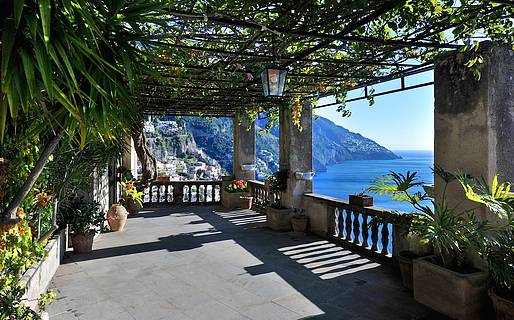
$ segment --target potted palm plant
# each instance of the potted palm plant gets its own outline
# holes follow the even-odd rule
[[[410,230],[414,216],[418,213],[433,214],[429,209],[425,207],[426,203],[431,198],[426,192],[420,192],[419,187],[424,185],[415,172],[409,172],[405,174],[391,172],[386,176],[375,179],[367,191],[371,193],[390,196],[395,201],[408,203],[412,205],[414,212],[401,212],[394,210],[386,212],[379,216],[374,216],[370,222],[370,226],[375,223],[382,225],[393,224],[393,246],[396,250],[398,256],[393,257],[399,268],[402,279],[402,284],[409,290],[413,290],[413,260],[431,254],[432,250],[431,246],[426,244],[421,243],[419,237],[413,234]],[[413,189],[419,189],[415,192],[412,192]]]
[[[65,207],[61,208],[65,216],[65,220],[69,227],[74,253],[84,253],[91,252],[94,238],[96,232],[101,230],[104,220],[103,214],[100,209],[100,205],[96,202],[82,198],[77,198],[72,201]]]
[[[234,180],[233,182],[225,186],[224,191],[222,197],[222,205],[227,208],[234,209],[250,209],[252,205],[253,197],[250,195],[247,182],[244,180]]]
[[[486,205],[489,211],[495,214],[498,219],[496,224],[497,232],[495,236],[495,241],[489,242],[484,246],[481,254],[485,259],[487,263],[492,285],[489,291],[489,295],[492,300],[497,320],[503,320],[514,319],[514,193],[510,193],[511,183],[505,183],[499,184],[496,176],[490,187],[483,180],[469,179],[461,182],[466,191],[467,198],[473,201]]]
[[[121,202],[130,214],[134,214],[138,213],[140,209],[142,209],[143,205],[142,200],[143,196],[143,192],[137,190],[135,183],[131,181],[121,181],[120,184],[122,192],[122,197]]]
[[[454,181],[459,181],[469,199],[477,203],[486,204],[491,211],[505,210],[506,202],[506,197],[495,196],[493,204],[488,205],[484,199],[491,199],[493,194],[497,194],[498,185],[496,177],[491,187],[482,181],[477,192],[473,191],[479,180],[464,174],[456,174],[450,173],[436,166],[433,172],[440,177],[444,184],[442,195],[437,202],[431,198],[429,204],[420,203],[429,196],[419,190],[422,183],[414,182],[413,174],[402,175],[393,173],[387,178],[379,182],[375,189],[389,194],[398,200],[405,200],[412,204],[416,210],[412,215],[411,221],[408,225],[408,233],[413,235],[423,244],[427,244],[433,247],[434,255],[413,260],[413,282],[414,296],[416,300],[438,311],[456,319],[474,319],[482,317],[487,313],[487,292],[488,272],[476,268],[468,259],[469,255],[487,253],[484,248],[498,248],[497,231],[488,221],[480,221],[475,215],[473,209],[462,209],[448,206],[446,195],[446,186]]]

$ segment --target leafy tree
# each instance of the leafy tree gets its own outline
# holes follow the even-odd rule
[[[57,0],[28,0],[24,1],[3,1],[0,16],[0,32],[2,38],[0,104],[0,141],[4,141],[6,135],[16,135],[16,123],[22,119],[24,114],[45,114],[46,123],[38,129],[49,137],[40,157],[16,195],[10,200],[4,216],[14,218],[14,212],[40,175],[47,160],[64,136],[78,140],[81,147],[85,147],[88,137],[94,136],[104,141],[115,140],[119,132],[129,132],[136,112],[133,97],[139,77],[153,74],[149,61],[156,52],[143,41],[135,41],[145,33],[145,29],[160,23],[160,11],[166,4],[160,1]]]

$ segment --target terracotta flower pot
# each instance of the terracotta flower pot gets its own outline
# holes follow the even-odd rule
[[[294,216],[291,218],[291,222],[292,226],[294,232],[301,233],[305,233],[307,230],[308,222],[309,220],[307,216]]]
[[[142,206],[141,205],[130,198],[126,198],[128,199],[124,199],[124,201],[123,205],[130,214],[137,214],[142,208]]]
[[[119,204],[115,204],[108,210],[107,214],[107,218],[109,226],[112,231],[122,231],[126,223],[128,213],[126,209],[123,205]]]
[[[71,236],[72,240],[73,249],[74,253],[78,254],[81,253],[87,253],[92,251],[93,242],[95,233],[94,231],[90,231],[89,233],[85,234],[74,234]]]
[[[419,257],[418,255],[410,251],[400,251],[398,254],[398,262],[400,270],[402,281],[403,286],[411,291],[413,288],[413,260]]]
[[[494,289],[490,289],[488,293],[493,303],[494,308],[496,315],[496,320],[509,320],[514,319],[514,301],[509,300],[497,295]]]

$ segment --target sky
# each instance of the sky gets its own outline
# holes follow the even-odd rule
[[[340,113],[336,111],[337,106],[315,109],[315,114],[329,119],[335,123],[373,140],[391,150],[433,150],[434,122],[434,102],[433,85],[423,87],[377,97],[376,96],[374,105],[370,107],[366,99],[347,103],[347,109],[353,113],[349,118],[343,118]],[[406,86],[433,81],[433,72],[429,71],[405,79]],[[400,88],[400,79],[374,86],[375,93]],[[349,92],[348,99],[363,95],[363,88]],[[318,105],[335,102],[334,96],[318,100]]]

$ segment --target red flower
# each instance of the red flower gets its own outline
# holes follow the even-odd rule
[[[126,186],[127,190],[131,190],[133,186],[131,183],[128,183]]]

